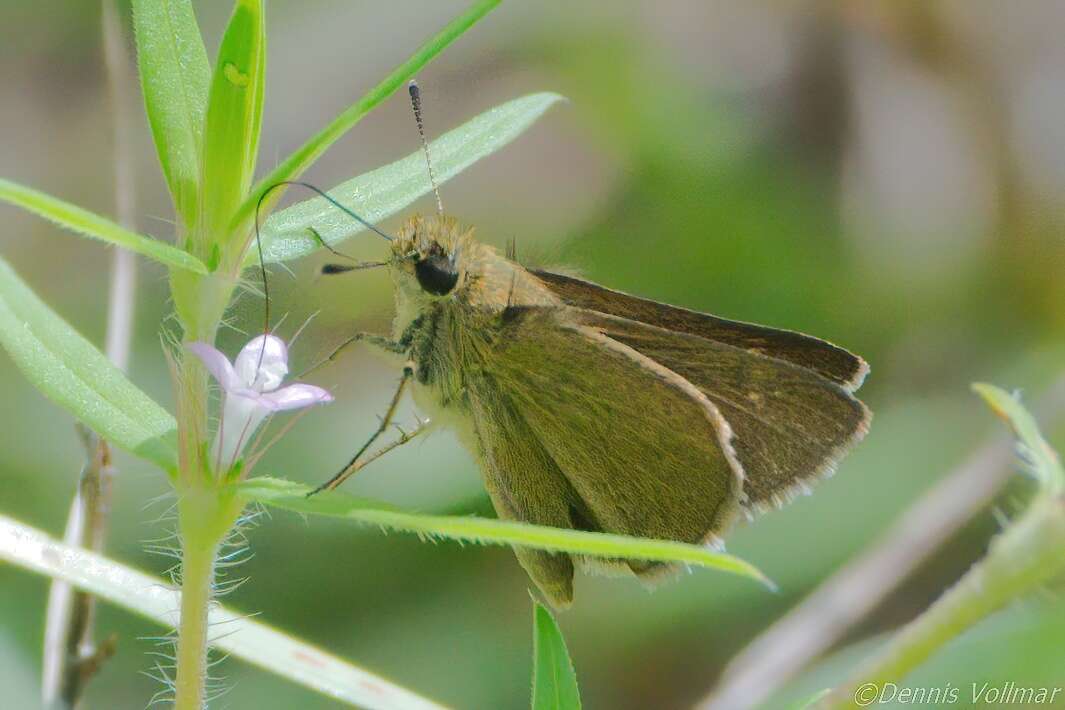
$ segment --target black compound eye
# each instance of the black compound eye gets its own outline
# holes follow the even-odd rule
[[[442,250],[434,246],[429,253],[415,262],[415,275],[420,285],[426,292],[440,296],[448,294],[456,285],[459,275],[455,266]]]

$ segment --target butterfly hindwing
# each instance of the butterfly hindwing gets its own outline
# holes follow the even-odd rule
[[[583,505],[575,491],[520,415],[488,376],[470,377],[468,384],[468,397],[480,454],[486,489],[500,518],[548,526],[567,528],[575,527],[573,512],[581,509]],[[519,562],[554,607],[560,608],[568,606],[572,600],[574,565],[569,555],[519,547],[514,550]]]
[[[745,472],[744,488],[750,508],[759,509],[785,502],[812,480],[831,472],[843,453],[866,434],[870,415],[865,406],[844,388],[807,369],[734,346],[683,333],[674,332],[622,318],[585,311],[579,315],[582,321],[673,371],[701,390],[716,405],[734,432],[733,446]]]

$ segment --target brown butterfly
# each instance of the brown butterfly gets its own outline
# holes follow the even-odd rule
[[[406,358],[403,379],[377,434],[384,432],[407,385],[435,423],[449,425],[481,464],[485,485],[500,518],[550,526],[698,543],[717,543],[739,513],[755,513],[782,504],[832,471],[839,460],[867,431],[871,413],[853,394],[869,371],[863,359],[825,341],[798,333],[733,321],[629,295],[573,277],[525,267],[480,241],[451,217],[410,218],[393,241],[388,267],[395,285],[397,312],[391,339],[361,333],[350,339],[371,341]],[[516,549],[520,563],[553,606],[570,603],[575,563],[603,567],[565,553]],[[669,566],[638,560],[618,560],[605,566],[651,579]],[[375,434],[346,468],[321,488],[334,488],[360,467]]]

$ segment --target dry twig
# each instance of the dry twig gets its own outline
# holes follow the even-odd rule
[[[113,635],[97,646],[94,637],[95,601],[91,595],[72,589],[67,583],[55,580],[50,588],[45,633],[42,678],[42,698],[46,707],[75,708],[79,706],[85,686],[104,661],[114,653],[116,640]],[[132,146],[130,142],[130,87],[134,81],[117,8],[112,0],[102,2],[103,47],[114,118],[114,167],[116,210],[119,223],[132,230],[135,222],[135,200]],[[114,472],[109,444],[90,432],[82,432],[88,459],[81,473],[67,523],[64,542],[100,552],[105,544]],[[125,370],[128,363],[133,319],[136,272],[135,255],[116,247],[113,254],[105,352],[117,368]]]

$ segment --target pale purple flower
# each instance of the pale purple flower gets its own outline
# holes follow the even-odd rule
[[[279,411],[292,410],[330,402],[334,399],[329,392],[317,386],[300,383],[280,386],[288,372],[288,352],[284,341],[274,335],[264,334],[254,338],[243,347],[233,364],[222,353],[211,345],[203,342],[187,343],[186,347],[200,359],[222,388],[224,394],[222,417],[215,443],[215,459],[230,467],[241,454],[243,448],[268,415]]]

